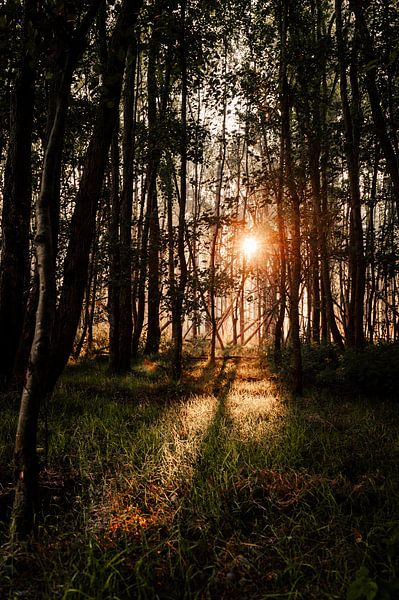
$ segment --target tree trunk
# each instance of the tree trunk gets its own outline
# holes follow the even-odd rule
[[[148,321],[146,342],[144,352],[148,354],[158,353],[160,341],[159,306],[160,302],[159,277],[159,257],[160,235],[158,208],[157,179],[160,156],[158,124],[157,108],[156,104],[158,95],[156,75],[156,68],[158,59],[159,45],[158,34],[154,27],[151,39],[149,52],[147,80],[148,100],[149,153],[148,196],[147,200],[148,236],[148,292],[147,313]]]
[[[13,538],[24,538],[29,534],[33,526],[34,506],[36,494],[38,467],[36,445],[39,413],[41,405],[48,392],[49,368],[51,353],[53,328],[56,306],[56,281],[54,248],[55,238],[54,228],[59,216],[55,217],[53,204],[54,200],[54,174],[58,168],[63,145],[66,115],[73,72],[86,43],[86,36],[95,16],[99,3],[94,3],[85,16],[66,56],[53,121],[44,157],[40,191],[36,206],[36,247],[37,269],[39,280],[39,294],[34,335],[25,383],[22,394],[16,437],[14,455],[15,469],[17,482],[11,522],[11,534]]]
[[[34,336],[30,354],[26,379],[22,394],[16,438],[14,457],[17,480],[16,491],[13,509],[11,532],[17,537],[25,537],[32,529],[38,470],[36,446],[39,410],[47,390],[48,368],[55,311],[56,295],[55,262],[53,254],[53,234],[51,216],[51,209],[53,185],[52,181],[54,165],[58,158],[60,144],[63,140],[63,127],[68,97],[61,96],[57,105],[53,126],[44,159],[41,188],[36,207],[36,219],[37,225],[36,244],[37,269],[39,280],[39,295]]]
[[[118,372],[120,363],[119,347],[120,315],[120,263],[119,240],[120,205],[119,184],[119,144],[118,140],[119,130],[119,117],[117,121],[111,144],[110,160],[111,164],[110,214],[109,239],[109,250],[110,268],[108,308],[109,314],[109,366],[111,371]]]
[[[185,290],[187,282],[187,267],[185,253],[185,221],[187,190],[187,73],[185,37],[186,1],[182,0],[180,10],[181,29],[180,40],[180,57],[181,79],[182,90],[181,93],[181,146],[180,150],[181,162],[179,208],[177,251],[179,260],[180,272],[180,277],[178,285],[176,289],[175,306],[173,317],[173,376],[175,380],[179,380],[182,372],[183,323],[183,302]]]
[[[9,385],[23,327],[24,315],[29,284],[29,238],[31,203],[31,155],[34,97],[34,57],[31,50],[34,36],[32,24],[32,15],[36,3],[31,0],[26,0],[24,4],[24,15],[22,39],[21,64],[17,75],[13,94],[10,121],[10,136],[5,170],[2,215],[0,287],[0,387]]]
[[[128,56],[126,74],[124,96],[123,158],[123,187],[121,195],[120,234],[120,291],[119,308],[120,312],[119,319],[119,361],[118,370],[124,372],[130,369],[132,342],[132,263],[131,249],[132,207],[133,199],[135,139],[135,93],[137,50],[137,46],[131,46]]]
[[[280,95],[281,109],[282,135],[284,141],[285,171],[285,180],[291,199],[292,210],[291,225],[291,276],[290,299],[290,339],[293,352],[292,387],[294,394],[302,394],[302,361],[300,335],[299,304],[299,293],[301,278],[301,242],[300,219],[300,201],[293,170],[290,117],[290,92],[287,77],[285,54],[285,48],[287,39],[288,19],[288,11],[289,1],[285,0],[281,20],[281,50],[280,81],[281,91]]]
[[[209,306],[211,333],[211,338],[209,356],[209,364],[214,366],[216,358],[217,323],[216,312],[216,254],[220,228],[220,218],[221,198],[227,147],[226,136],[227,98],[227,85],[225,79],[223,97],[223,117],[221,137],[221,143],[218,168],[216,196],[215,219],[214,229],[211,242],[210,257],[210,274],[209,297],[210,308]],[[224,76],[226,76],[227,68],[227,48],[225,43],[224,58]]]
[[[364,342],[363,319],[365,283],[365,263],[363,249],[363,230],[362,225],[359,174],[360,113],[360,103],[357,78],[357,59],[356,54],[357,46],[356,42],[353,47],[350,69],[350,74],[352,97],[352,103],[350,104],[348,95],[346,49],[343,32],[341,6],[342,0],[336,0],[335,4],[336,10],[336,30],[340,75],[340,87],[346,139],[345,149],[349,179],[350,195],[350,230],[349,267],[351,290],[347,324],[348,344],[357,348],[362,346]],[[355,42],[357,35],[355,30]]]
[[[274,331],[274,360],[277,366],[281,364],[281,355],[284,323],[286,310],[286,278],[287,274],[286,253],[286,238],[283,211],[283,201],[285,170],[285,154],[284,123],[282,117],[280,131],[280,154],[279,161],[278,180],[276,194],[279,259],[278,294],[279,294],[278,303],[278,311]],[[283,9],[283,13],[280,17],[280,26],[281,44],[279,74],[279,98],[280,106],[283,107],[283,100],[285,73],[285,52],[287,17],[287,8],[285,4]]]

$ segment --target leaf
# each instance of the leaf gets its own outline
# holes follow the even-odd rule
[[[378,591],[378,587],[376,582],[369,577],[369,573],[366,567],[362,566],[356,573],[356,578],[350,585],[347,594],[347,600],[373,600],[376,598]]]

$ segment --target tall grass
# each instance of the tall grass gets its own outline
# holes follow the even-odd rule
[[[47,412],[50,443],[48,462],[42,472],[42,497],[36,537],[29,547],[10,550],[3,530],[3,557],[0,569],[0,596],[7,598],[80,599],[121,598],[153,599],[340,598],[395,597],[398,574],[399,529],[397,518],[399,491],[398,405],[357,397],[350,401],[325,391],[311,391],[299,401],[285,397],[255,360],[222,360],[214,370],[195,362],[182,385],[169,383],[167,365],[153,361],[139,362],[128,377],[109,377],[105,367],[91,362],[68,369]],[[16,407],[10,402],[5,406],[6,422],[1,431],[1,463],[8,474]],[[7,477],[1,481],[6,490]]]

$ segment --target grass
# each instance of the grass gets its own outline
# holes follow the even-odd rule
[[[300,401],[291,399],[253,359],[224,359],[212,370],[202,361],[193,361],[180,385],[170,383],[166,362],[147,360],[138,362],[127,377],[109,376],[105,363],[86,362],[68,368],[47,411],[50,446],[47,465],[41,472],[41,495],[36,536],[28,546],[12,549],[7,546],[6,527],[12,495],[10,462],[17,406],[11,397],[4,398],[0,446],[0,517],[3,521],[0,572],[0,597],[31,599],[225,599],[233,600],[279,598],[329,599],[398,598],[399,520],[399,441],[398,404],[372,400],[359,395],[349,400],[330,390],[309,390]],[[39,442],[44,447],[44,427]]]

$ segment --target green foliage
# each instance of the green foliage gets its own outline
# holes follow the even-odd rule
[[[317,345],[304,344],[302,348],[302,354],[304,374],[304,378],[305,382],[310,384],[314,383],[324,385],[322,384],[327,384],[334,379],[336,370],[339,366],[340,352],[336,346],[332,345]]]
[[[377,597],[378,589],[377,583],[369,577],[369,572],[367,568],[363,566],[358,571],[356,574],[356,578],[350,586],[348,590],[347,596],[347,600],[373,600]]]
[[[399,344],[382,344],[374,346],[366,346],[363,350],[357,351],[351,350],[347,350],[341,358],[337,373],[340,382],[349,390],[355,390],[360,393],[380,397],[388,396],[397,397],[397,391],[399,388]]]
[[[368,345],[360,350],[348,349],[341,351],[334,345],[320,345],[302,344],[302,354],[305,385],[312,387],[327,388],[353,395],[355,394],[378,398],[397,398],[397,391],[399,387],[399,344],[391,344]],[[289,377],[289,367],[291,359],[291,350],[285,347],[279,371],[283,380]],[[267,347],[266,352],[269,360],[273,360],[272,349]]]

